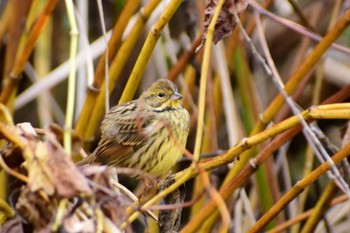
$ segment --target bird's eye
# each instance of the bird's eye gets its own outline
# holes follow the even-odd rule
[[[158,98],[159,97],[161,98],[165,96],[165,93],[163,92],[159,92],[158,94]]]

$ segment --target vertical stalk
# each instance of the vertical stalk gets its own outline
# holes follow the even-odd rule
[[[74,12],[74,6],[72,0],[65,0],[67,10],[68,18],[71,30],[70,33],[71,39],[69,56],[70,58],[70,69],[68,81],[67,105],[66,110],[66,117],[64,137],[64,147],[67,154],[71,156],[71,137],[74,113],[75,97],[76,72],[76,56],[78,45],[78,40],[79,34],[75,17]]]

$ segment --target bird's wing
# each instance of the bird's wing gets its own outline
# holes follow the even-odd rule
[[[115,165],[119,164],[130,156],[134,151],[133,146],[129,146],[118,143],[115,139],[107,138],[102,138],[98,146],[90,157],[91,157],[95,158],[93,162],[103,163],[101,164]]]
[[[145,139],[147,135],[144,129],[151,124],[154,120],[154,116],[151,114],[149,114],[145,111],[141,111],[137,109],[137,103],[135,100],[128,103],[121,105],[119,105],[111,109],[105,117],[101,127],[102,137],[113,138],[119,143],[124,145],[128,145],[132,146],[141,144]]]
[[[101,126],[102,136],[98,146],[94,152],[95,162],[98,162],[106,164],[119,164],[130,156],[134,151],[145,143],[147,136],[143,129],[153,122],[153,118],[149,116],[145,117],[145,113],[140,114],[140,112],[136,110],[136,102],[133,101],[126,104],[117,106],[111,109],[109,113],[106,116]]]

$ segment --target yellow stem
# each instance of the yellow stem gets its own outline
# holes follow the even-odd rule
[[[120,99],[119,104],[124,103],[132,99],[140,82],[145,69],[154,49],[164,27],[168,23],[172,16],[174,14],[178,7],[182,2],[181,0],[172,0],[169,4],[165,9],[159,19],[156,23],[151,29],[148,35],[136,62],[122,95]]]

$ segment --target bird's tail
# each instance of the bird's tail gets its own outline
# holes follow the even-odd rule
[[[81,166],[89,164],[93,164],[95,161],[95,156],[92,155],[94,154],[90,154],[90,155],[84,158],[75,164],[78,166]]]

